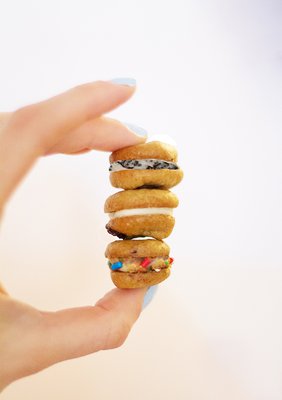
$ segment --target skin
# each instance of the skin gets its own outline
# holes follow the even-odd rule
[[[145,139],[136,135],[118,121],[102,116],[129,99],[136,88],[100,81],[79,86],[48,100],[24,107],[12,113],[0,113],[0,216],[4,213],[5,206],[11,195],[21,180],[39,157],[54,153],[77,154],[94,149],[112,152],[123,147],[143,143]],[[86,355],[101,350],[116,348],[123,344],[132,326],[140,314],[146,289],[121,290],[115,289],[109,292],[93,306],[68,309],[55,312],[40,311],[11,297],[0,282],[0,364],[6,367],[0,369],[0,391],[15,380],[30,375],[61,361]]]

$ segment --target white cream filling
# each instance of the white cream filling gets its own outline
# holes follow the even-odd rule
[[[171,170],[178,169],[177,163],[169,161],[158,159],[133,159],[131,160],[119,160],[112,163],[111,162],[110,168],[110,172],[117,172],[127,170],[167,170],[167,169]]]
[[[121,210],[114,212],[108,214],[110,219],[111,219],[128,216],[141,215],[160,214],[173,215],[173,209],[171,208],[156,208],[152,207],[150,208],[143,208],[129,209]]]

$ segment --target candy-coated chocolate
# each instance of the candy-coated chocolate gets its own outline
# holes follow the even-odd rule
[[[139,264],[144,268],[145,268],[151,263],[151,259],[147,257],[141,262],[143,263]]]
[[[117,262],[111,265],[111,269],[114,271],[119,269],[122,268],[122,262],[118,261],[120,262]]]

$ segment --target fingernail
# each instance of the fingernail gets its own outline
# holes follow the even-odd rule
[[[115,84],[126,86],[132,87],[136,86],[136,80],[133,78],[127,78],[120,77],[122,78],[115,78],[110,81],[111,82]]]
[[[139,136],[147,137],[147,133],[148,134],[146,130],[145,129],[130,123],[124,123],[125,126]]]
[[[155,285],[148,288],[144,298],[142,309],[142,311],[150,304],[157,291],[158,287],[158,285]]]

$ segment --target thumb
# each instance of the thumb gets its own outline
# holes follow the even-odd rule
[[[121,346],[124,342],[141,311],[146,289],[128,289],[126,290],[114,289],[103,298],[93,307],[93,306],[63,310],[53,313],[45,313],[45,329],[42,337],[45,353],[48,358],[45,362],[48,366],[61,361],[86,355],[101,350],[105,350]]]

